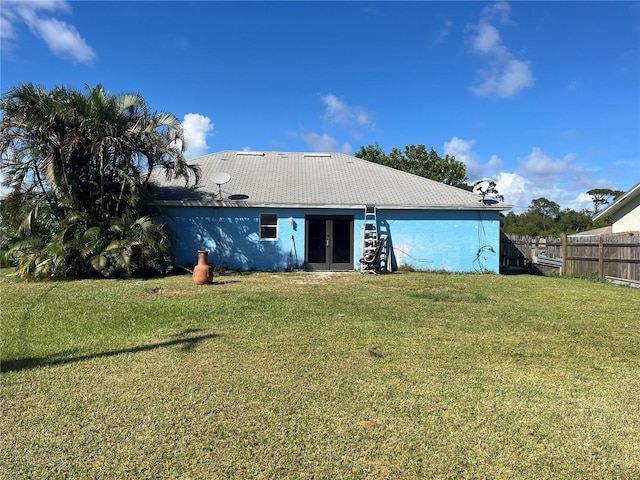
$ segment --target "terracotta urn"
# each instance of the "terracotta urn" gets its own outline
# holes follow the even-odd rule
[[[213,277],[213,272],[212,268],[208,265],[208,251],[198,250],[198,262],[193,271],[193,275],[194,283],[198,285],[211,284]]]

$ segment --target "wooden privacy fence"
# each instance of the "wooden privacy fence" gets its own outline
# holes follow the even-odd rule
[[[604,278],[619,279],[640,282],[640,235],[600,236],[565,236],[558,238],[533,237],[501,233],[500,263],[502,268],[551,269],[559,269],[559,273],[574,277]]]
[[[501,233],[500,252],[500,265],[504,268],[531,269],[534,264],[538,264],[541,256],[545,259],[562,259],[562,238],[556,238],[534,237],[522,235],[508,234]]]

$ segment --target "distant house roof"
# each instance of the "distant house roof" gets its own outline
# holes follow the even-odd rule
[[[636,197],[640,195],[640,182],[633,187],[622,195],[611,204],[604,210],[593,217],[594,221],[613,215]]]
[[[599,228],[595,229],[581,232],[569,235],[567,236],[572,237],[594,236],[596,237],[603,236],[603,237],[612,235],[612,226],[606,226]]]
[[[157,200],[164,205],[203,206],[289,207],[322,208],[358,208],[371,204],[379,208],[469,210],[507,210],[512,207],[502,202],[490,201],[483,202],[479,196],[468,191],[341,153],[268,152],[222,151],[195,159],[191,162],[201,167],[201,181],[199,185],[186,187],[179,181],[168,182],[161,172],[153,172],[152,181],[158,188]],[[215,173],[228,173],[231,179],[219,187],[211,178]]]

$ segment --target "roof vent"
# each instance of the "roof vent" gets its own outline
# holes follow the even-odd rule
[[[264,152],[246,151],[236,151],[237,155],[242,156],[264,156],[265,154]]]
[[[331,153],[321,153],[315,152],[313,153],[304,153],[303,156],[306,157],[331,157]]]

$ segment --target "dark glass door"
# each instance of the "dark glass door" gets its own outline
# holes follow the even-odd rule
[[[306,262],[308,270],[339,270],[348,271],[353,270],[353,217],[343,216],[306,216]]]
[[[307,220],[307,239],[306,243],[307,247],[307,263],[317,264],[318,266],[327,264],[327,256],[328,236],[326,226],[326,220],[324,219],[313,218]]]

